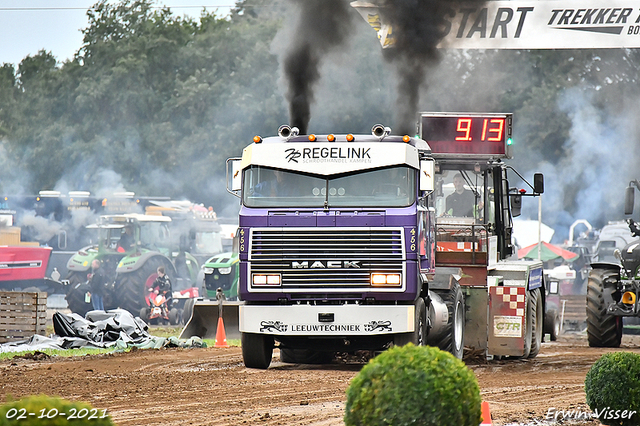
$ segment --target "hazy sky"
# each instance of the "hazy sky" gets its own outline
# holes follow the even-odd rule
[[[72,57],[82,44],[82,35],[80,30],[88,25],[86,11],[99,0],[0,0],[0,63],[11,63],[16,65],[28,55],[35,55],[41,49],[49,51],[61,62]],[[199,17],[203,6],[209,11],[218,10],[218,15],[228,15],[230,7],[234,6],[236,0],[160,0],[155,3],[170,7],[173,13],[179,16],[188,15],[195,18]]]

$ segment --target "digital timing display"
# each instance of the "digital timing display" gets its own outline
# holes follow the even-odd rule
[[[512,128],[512,114],[422,114],[420,121],[420,137],[429,143],[435,158],[440,154],[455,154],[486,157],[486,156],[503,157],[508,157],[507,145],[510,141]]]

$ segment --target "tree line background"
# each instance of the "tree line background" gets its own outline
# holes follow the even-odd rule
[[[160,8],[151,0],[122,0],[115,3],[102,0],[88,10],[83,44],[73,59],[60,63],[53,52],[42,51],[17,63],[0,66],[0,191],[5,194],[36,193],[42,189],[87,190],[99,196],[102,192],[123,189],[145,195],[185,198],[211,206],[222,215],[234,215],[239,202],[225,191],[225,159],[239,155],[254,135],[270,136],[289,119],[279,58],[297,11],[294,0],[240,0],[230,16],[224,18],[203,11],[199,20],[177,16],[169,8]],[[636,174],[639,101],[639,52],[634,49],[517,51],[442,51],[440,60],[427,71],[427,84],[420,91],[420,111],[514,112],[515,158],[510,161],[529,180],[536,171],[545,173],[547,191],[543,199],[544,220],[563,235],[574,219],[586,219],[596,226],[621,217],[624,188]],[[382,123],[393,128],[396,100],[396,70],[386,61],[374,32],[354,9],[348,44],[324,57],[311,109],[310,133],[368,132],[374,123]],[[525,215],[537,216],[537,203],[525,202]]]

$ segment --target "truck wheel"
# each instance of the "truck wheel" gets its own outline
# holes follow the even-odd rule
[[[169,313],[169,321],[170,325],[177,325],[181,322],[180,311],[176,308],[172,308]]]
[[[531,291],[531,309],[532,313],[531,320],[532,320],[531,327],[532,332],[531,347],[528,357],[533,358],[537,356],[541,348],[542,339],[544,332],[543,324],[544,318],[544,309],[541,297],[540,288]]]
[[[521,358],[528,358],[530,354],[532,349],[533,337],[533,325],[535,321],[534,316],[533,296],[533,292],[526,290],[526,304],[524,322],[525,320],[525,328],[524,345],[523,354]]]
[[[551,309],[545,314],[544,329],[545,333],[550,335],[550,341],[556,341],[561,332],[561,326],[559,316],[556,309]]]
[[[307,349],[280,349],[280,359],[283,363],[306,364],[329,364],[333,359],[333,353],[324,351],[314,351]]]
[[[417,346],[422,346],[426,344],[426,329],[427,325],[426,318],[426,306],[423,298],[419,297],[415,303],[414,331],[410,333],[395,334],[394,339],[394,346],[403,346],[409,343],[412,343]]]
[[[619,284],[619,274],[617,271],[605,269],[592,269],[589,275],[586,300],[587,304],[586,310],[587,316],[587,330],[588,342],[590,347],[619,347],[621,343],[623,325],[621,317],[615,316],[607,314],[607,307],[605,303],[605,293],[608,299],[613,293],[617,291],[617,287],[607,283],[614,282]]]
[[[158,255],[147,260],[144,265],[134,271],[127,273],[119,274],[118,280],[116,284],[116,293],[120,299],[116,301],[118,306],[132,313],[138,312],[145,304],[144,297],[145,299],[146,284],[149,279],[152,283],[157,273],[157,268],[163,265],[168,272],[172,267],[168,261]]]
[[[447,307],[449,315],[447,327],[447,332],[438,340],[432,342],[432,345],[451,353],[458,359],[462,359],[464,350],[464,329],[466,318],[465,314],[466,310],[464,295],[459,284],[457,281],[449,291],[441,291],[435,290],[443,300]]]
[[[90,289],[89,285],[86,283],[87,279],[87,272],[77,272],[70,272],[67,278],[69,280],[68,291],[65,297],[67,301],[68,307],[73,313],[83,316],[89,311],[93,309],[92,303],[85,303],[85,295]]]
[[[241,333],[241,344],[244,363],[247,368],[267,369],[271,362],[273,352],[274,342],[273,336],[261,334],[249,333]]]

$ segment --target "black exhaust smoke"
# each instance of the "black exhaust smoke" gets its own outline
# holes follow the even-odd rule
[[[310,0],[298,1],[290,0],[291,4],[300,9],[295,31],[289,40],[289,44],[284,55],[283,68],[287,86],[286,97],[289,103],[289,114],[291,126],[297,127],[301,134],[306,134],[310,118],[310,106],[314,98],[314,87],[320,77],[319,69],[326,54],[343,44],[347,37],[353,12],[347,0]]]
[[[436,47],[446,35],[450,28],[449,21],[462,6],[474,9],[481,7],[487,1],[483,0],[457,1],[444,0],[376,0],[375,3],[379,8],[382,20],[391,24],[395,43],[393,47],[384,50],[385,59],[395,64],[399,75],[396,126],[397,133],[412,134],[415,130],[415,121],[419,106],[419,93],[424,84],[427,70],[440,62],[441,54]]]

